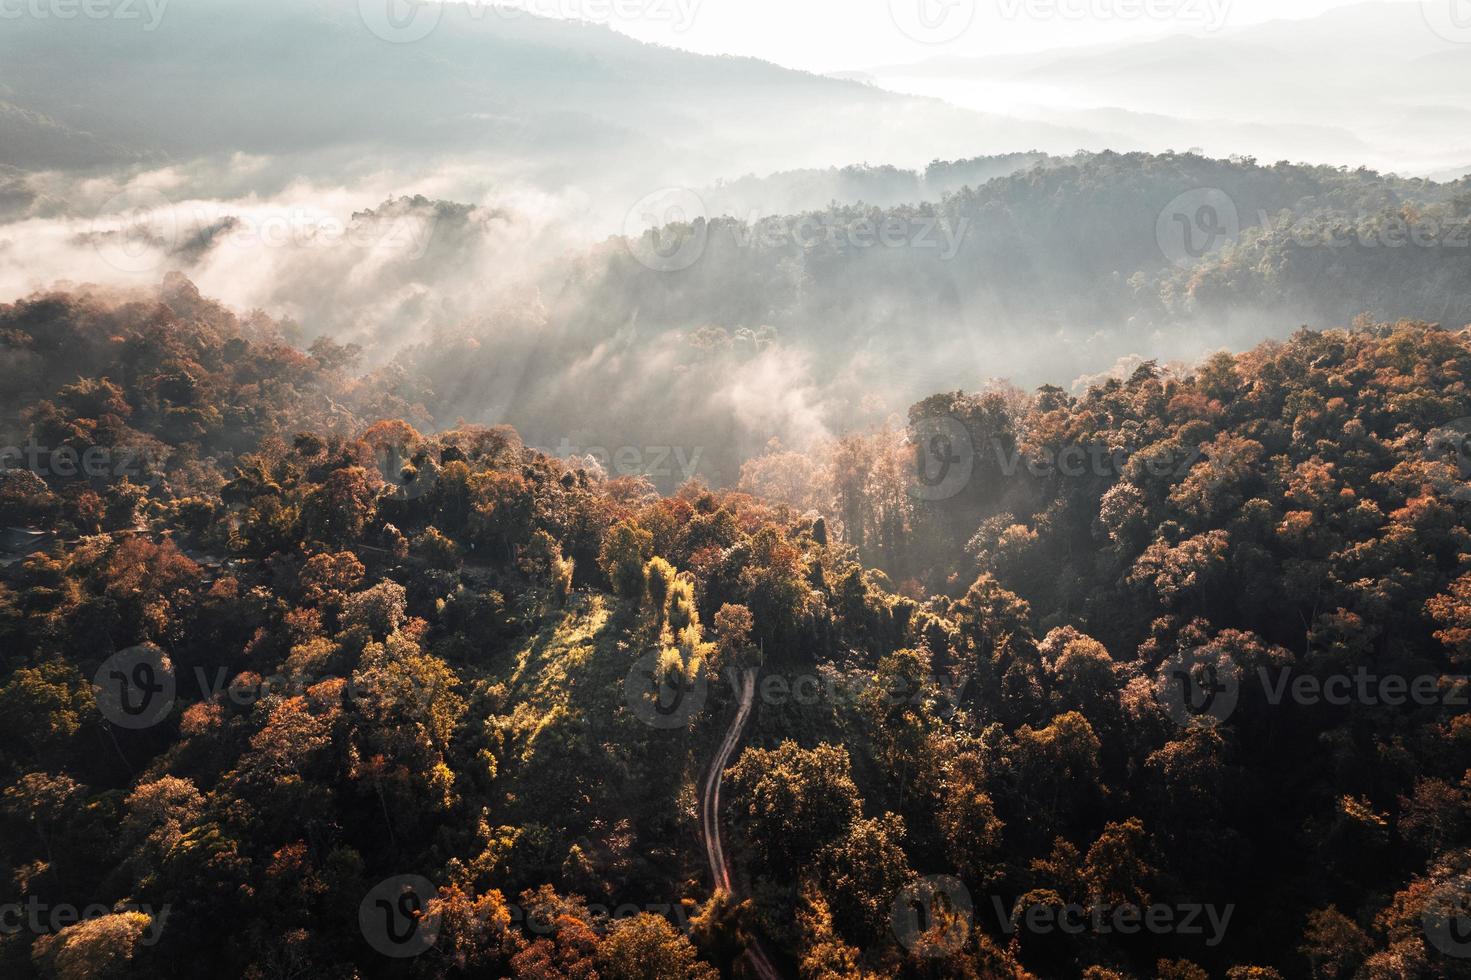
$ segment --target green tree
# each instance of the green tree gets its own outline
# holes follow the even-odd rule
[[[774,750],[747,748],[726,774],[739,802],[735,809],[748,837],[771,872],[786,875],[808,862],[822,847],[843,837],[859,811],[859,794],[851,776],[849,756],[845,748],[825,743],[808,750],[791,741],[784,741]]]
[[[652,550],[652,535],[630,520],[624,520],[610,528],[601,547],[599,565],[616,593],[624,598],[637,602],[643,599],[645,587],[645,566]]]
[[[677,931],[664,917],[645,912],[616,922],[603,940],[598,955],[599,973],[604,980],[717,980],[719,974],[713,967],[700,961],[689,939]]]

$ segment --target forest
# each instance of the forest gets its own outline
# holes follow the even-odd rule
[[[1182,365],[1149,362],[1078,391],[988,383],[922,398],[902,417],[795,450],[772,444],[723,489],[692,480],[672,489],[529,448],[513,428],[437,418],[401,373],[365,366],[361,349],[323,338],[299,347],[292,323],[232,312],[176,273],[153,289],[58,288],[0,307],[0,358],[27,389],[6,391],[6,470],[0,477],[0,858],[17,898],[0,907],[0,972],[9,977],[201,977],[830,978],[1394,978],[1471,976],[1460,919],[1471,862],[1471,722],[1461,668],[1471,659],[1471,335],[1416,321],[1358,320]],[[709,815],[711,764],[728,748],[717,808]]]
[[[1471,0],[0,0],[0,980],[1471,980]]]
[[[1326,331],[1360,318],[1471,324],[1466,262],[1471,254],[1471,186],[1332,167],[1171,154],[1099,152],[1041,159],[1008,157],[937,161],[922,172],[877,168],[782,174],[702,189],[679,198],[681,206],[704,209],[631,243],[621,235],[570,254],[488,299],[468,255],[490,252],[493,284],[509,262],[495,244],[516,217],[432,200],[396,202],[397,210],[438,215],[427,254],[382,277],[389,295],[411,279],[432,284],[432,299],[415,298],[404,323],[434,319],[428,330],[402,324],[374,334],[348,315],[362,299],[331,282],[314,290],[303,324],[387,356],[433,418],[507,420],[534,446],[679,446],[702,449],[697,476],[727,487],[774,436],[793,449],[888,421],[935,392],[978,388],[994,378],[1067,389],[1121,363],[1194,364],[1222,348],[1240,351],[1306,326]],[[191,267],[207,277],[226,266],[228,249],[216,246]],[[821,194],[834,195],[821,206],[783,209]],[[681,482],[671,473],[655,481],[668,494]],[[902,192],[912,195],[905,204],[874,204]]]

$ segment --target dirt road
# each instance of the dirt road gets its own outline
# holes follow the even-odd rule
[[[740,698],[738,710],[712,761],[703,786],[701,816],[703,834],[713,880],[716,886],[734,894],[729,864],[725,856],[722,838],[720,795],[723,774],[736,747],[753,708],[758,669],[748,668],[742,672]],[[762,980],[781,980],[781,974],[774,968],[757,939],[747,951],[758,977]]]

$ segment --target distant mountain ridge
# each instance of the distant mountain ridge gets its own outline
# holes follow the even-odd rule
[[[855,82],[800,72],[750,58],[704,56],[636,41],[603,26],[497,13],[488,5],[447,4],[432,34],[411,43],[391,43],[373,34],[350,0],[218,0],[169,6],[154,31],[138,25],[28,18],[8,22],[0,40],[0,95],[29,121],[26,130],[0,113],[1,132],[0,163],[29,168],[70,168],[237,153],[256,154],[490,154],[554,181],[577,171],[636,164],[651,179],[665,167],[674,179],[828,165],[837,160],[894,159],[902,149],[905,164],[1032,145],[1071,149],[1084,135],[1061,126],[1030,127]],[[778,111],[796,139],[774,140],[770,121]],[[55,134],[45,139],[41,118],[55,124]]]
[[[1202,36],[1181,33],[1144,41],[981,58],[937,57],[916,63],[866,68],[866,73],[887,89],[936,96],[983,112],[999,102],[1025,118],[1062,125],[1086,125],[1112,149],[1164,150],[1200,146],[1210,155],[1249,154],[1265,159],[1369,166],[1411,175],[1439,174],[1471,158],[1471,45],[1455,43],[1432,28],[1432,7],[1411,3],[1371,2],[1336,8],[1311,19],[1274,21]]]

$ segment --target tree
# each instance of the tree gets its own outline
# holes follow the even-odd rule
[[[406,620],[407,593],[403,586],[390,580],[385,580],[370,588],[353,594],[346,599],[342,615],[343,629],[361,627],[372,637],[385,638],[399,629]]]
[[[716,611],[713,622],[719,653],[720,664],[733,664],[739,666],[748,666],[741,657],[750,646],[754,620],[748,608],[742,605],[725,603]]]
[[[511,958],[512,974],[517,980],[598,980],[599,937],[584,919],[563,912],[551,921],[551,936],[538,938],[522,948]]]
[[[871,948],[890,932],[892,907],[896,897],[914,876],[903,848],[906,833],[904,821],[895,814],[887,813],[878,818],[853,820],[845,838],[828,845],[818,857],[819,875],[838,932],[859,948]]]
[[[1125,905],[1144,907],[1150,905],[1154,879],[1157,873],[1150,861],[1151,844],[1141,819],[1132,818],[1120,823],[1110,822],[1087,852],[1082,871],[1088,884],[1088,899],[1090,903],[1117,907]]]
[[[774,750],[747,748],[726,774],[738,804],[733,810],[745,825],[746,834],[771,872],[785,874],[805,865],[822,847],[843,837],[859,810],[858,790],[852,779],[848,754],[843,747],[823,743],[808,751],[791,741],[784,741]]]
[[[132,849],[140,877],[145,877],[161,866],[170,852],[182,839],[184,831],[203,814],[205,800],[191,780],[182,777],[164,776],[152,781],[139,784],[124,801],[125,817],[121,830],[123,841]]]
[[[991,881],[995,863],[1000,854],[1005,824],[997,817],[991,797],[983,791],[984,775],[977,757],[970,752],[950,760],[945,769],[945,776],[936,818],[945,846],[945,853],[966,880],[978,883]]]
[[[58,752],[65,743],[78,732],[81,722],[93,700],[75,667],[61,660],[50,660],[33,667],[20,667],[0,687],[0,729],[8,746],[25,746],[36,754]]]
[[[1452,650],[1452,662],[1461,666],[1471,661],[1471,571],[1457,577],[1446,591],[1431,598],[1425,604],[1426,611],[1442,628],[1434,634],[1435,638]]]
[[[1315,980],[1346,980],[1354,976],[1359,966],[1373,949],[1373,943],[1359,926],[1335,907],[1330,906],[1309,913],[1299,952],[1308,960]]]
[[[373,477],[362,466],[349,466],[331,471],[324,482],[308,491],[303,508],[306,534],[311,538],[333,546],[345,545],[360,539],[369,516],[374,514],[378,489]]]
[[[479,895],[459,884],[439,888],[439,894],[426,902],[425,915],[437,918],[440,928],[434,945],[456,971],[470,975],[502,972],[510,957],[512,948],[510,911],[501,892],[495,889]]]
[[[708,900],[689,921],[689,936],[702,958],[716,965],[726,976],[751,944],[750,928],[756,905],[750,900],[738,901],[725,889],[717,888]]]
[[[307,560],[298,577],[304,601],[314,605],[328,604],[334,606],[340,606],[350,592],[358,587],[364,579],[365,569],[358,557],[349,551],[335,553],[325,552],[314,555]]]
[[[648,561],[645,570],[645,587],[650,607],[657,621],[662,623],[666,614],[671,591],[675,583],[676,573],[675,569],[661,557],[655,556]]]
[[[1160,959],[1156,968],[1158,980],[1210,980],[1210,974],[1189,960],[1168,960]]]
[[[575,565],[572,559],[564,557],[560,542],[546,531],[538,529],[531,537],[522,556],[522,567],[529,574],[543,578],[551,588],[553,595],[558,602],[564,601],[571,592]]]
[[[432,526],[413,538],[410,547],[411,553],[431,568],[446,571],[458,571],[463,561],[459,546]]]
[[[605,980],[717,980],[719,974],[713,967],[698,960],[694,946],[662,916],[645,912],[616,922],[603,940],[598,955],[599,974]]]
[[[802,889],[796,923],[800,931],[802,956],[800,964],[801,976],[810,980],[876,980],[881,975],[862,968],[861,950],[846,943],[835,933],[830,908],[820,892],[813,884]]]
[[[1094,727],[1106,735],[1114,731],[1117,719],[1119,683],[1112,658],[1106,648],[1096,640],[1073,630],[1054,630],[1048,636],[1041,648],[1050,682],[1052,702],[1055,710],[1076,710],[1083,714]]]
[[[60,980],[106,980],[124,975],[144,935],[154,924],[150,915],[140,912],[122,912],[102,916],[65,927],[56,933],[39,937],[33,947],[32,958],[44,975]]]
[[[1085,717],[1076,712],[1066,712],[1041,729],[1024,726],[1016,733],[1018,782],[1035,808],[1041,828],[1053,827],[1053,822],[1068,815],[1098,790],[1100,742]]]
[[[636,602],[643,598],[645,586],[645,567],[652,549],[652,535],[630,520],[624,520],[610,528],[600,551],[599,564],[616,594]]]

